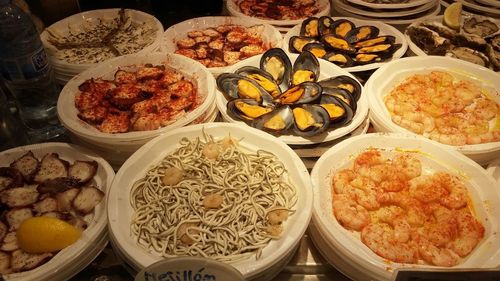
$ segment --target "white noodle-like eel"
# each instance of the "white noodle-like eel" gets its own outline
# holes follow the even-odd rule
[[[293,215],[297,197],[295,187],[289,183],[288,175],[285,167],[272,153],[260,150],[255,153],[247,153],[229,138],[232,145],[223,145],[224,140],[218,142],[217,146],[219,151],[218,157],[214,160],[207,159],[202,152],[206,145],[215,143],[211,136],[205,135],[205,141],[198,139],[190,142],[186,137],[180,141],[180,147],[147,172],[146,176],[134,183],[130,198],[134,213],[131,224],[132,235],[136,237],[137,243],[146,249],[167,257],[187,255],[208,257],[221,261],[232,262],[248,258],[253,255],[259,258],[264,247],[273,239],[279,238],[279,234],[269,230],[270,222],[268,215],[271,211],[282,210]],[[166,169],[175,167],[183,171],[182,180],[175,185],[165,185],[162,180]],[[205,197],[214,193],[223,197],[222,204],[217,208],[207,208],[202,204]],[[280,222],[278,226],[282,227],[284,223]]]

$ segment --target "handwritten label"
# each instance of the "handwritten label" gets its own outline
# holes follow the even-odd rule
[[[202,272],[206,269],[204,267],[196,271],[190,270],[176,271],[172,271],[166,270],[162,273],[145,271],[144,274],[144,280],[147,281],[214,281],[218,278],[214,275]]]

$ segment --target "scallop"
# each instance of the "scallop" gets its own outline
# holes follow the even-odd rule
[[[320,67],[318,59],[309,51],[303,51],[297,58],[293,65],[291,80],[291,85],[296,85],[300,84],[304,82],[315,82],[319,77],[320,71]]]
[[[272,48],[265,52],[262,56],[260,62],[260,68],[265,71],[269,73],[280,87],[282,91],[287,89],[291,78],[292,66],[290,60],[286,54],[282,49],[278,48]]]

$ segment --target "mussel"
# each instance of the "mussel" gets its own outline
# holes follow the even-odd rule
[[[354,44],[354,47],[359,49],[360,48],[367,47],[380,44],[386,44],[388,43],[393,44],[395,41],[395,37],[390,35],[386,35],[382,36],[379,36],[371,39],[360,41]]]
[[[291,87],[287,90],[277,99],[280,104],[290,104],[288,105],[299,104],[310,103],[316,100],[321,96],[322,92],[322,87],[318,83],[312,82],[305,82]]]
[[[371,26],[360,26],[358,27],[353,29],[348,32],[345,36],[346,40],[350,43],[353,44],[360,41],[371,39],[379,35],[379,30],[377,27]]]
[[[358,54],[376,53],[377,54],[392,54],[396,46],[394,44],[388,43],[383,43],[385,44],[380,44],[371,46],[363,47],[359,49],[358,50]]]
[[[303,51],[297,58],[294,63],[291,78],[291,85],[296,85],[300,84],[304,82],[315,82],[319,77],[320,71],[320,67],[318,59],[309,51]]]
[[[315,39],[310,37],[296,36],[292,36],[290,39],[289,44],[289,48],[290,52],[299,53],[301,53],[303,49],[304,46],[309,43],[316,42],[316,40]]]
[[[299,107],[295,107],[292,111],[293,111],[294,126],[294,130],[298,135],[306,137],[317,135],[323,132],[329,128],[330,122],[330,118],[327,110],[320,106],[315,104],[304,104]]]
[[[301,26],[300,33],[301,36],[310,37],[318,37],[319,35],[319,19],[316,17],[310,17],[308,18],[302,22]]]
[[[347,41],[342,37],[332,34],[327,34],[323,36],[322,35],[321,41],[329,48],[333,49],[333,50],[342,52],[347,53],[352,53],[356,52],[356,49]]]
[[[325,88],[341,88],[346,90],[353,96],[356,101],[360,99],[359,98],[361,94],[361,85],[354,79],[350,77],[345,75],[340,75],[342,76],[333,77],[317,82],[322,86],[323,90]]]
[[[246,77],[251,79],[255,81],[263,88],[274,98],[275,98],[281,95],[281,91],[279,87],[275,82],[272,76],[267,72],[259,68],[251,66],[245,66],[235,71],[235,73]]]
[[[310,43],[306,44],[303,48],[303,51],[308,51],[312,53],[315,57],[320,58],[324,57],[327,53],[327,51],[324,45],[323,44],[312,42],[314,43]]]
[[[273,107],[266,107],[261,105],[256,101],[252,99],[235,99],[227,102],[227,112],[231,117],[245,121],[250,121],[270,112],[273,110]]]
[[[353,112],[356,112],[357,107],[357,103],[354,97],[350,92],[345,89],[340,88],[336,87],[337,88],[324,88],[322,93],[322,97],[325,96],[332,96],[336,97],[341,100],[351,108]]]
[[[333,34],[342,37],[342,38],[345,37],[348,32],[349,32],[356,27],[355,26],[351,21],[345,19],[341,19],[334,22],[331,27],[333,31],[332,35]]]
[[[246,98],[253,99],[260,104],[268,105],[268,104],[272,103],[272,96],[263,88],[255,81],[251,79],[238,74],[232,73],[223,73],[217,77],[217,85],[220,91],[232,98]]]
[[[330,127],[339,127],[348,123],[352,120],[354,115],[354,111],[341,99],[337,97],[328,95],[323,95],[320,101],[320,106],[326,109],[329,115],[330,121]]]
[[[319,18],[318,23],[318,28],[319,36],[322,36],[326,34],[333,34],[334,32],[333,25],[334,21],[331,17],[327,16],[323,16]]]
[[[383,60],[381,56],[377,54],[357,54],[354,59],[354,62],[358,65],[368,64],[369,63],[380,62]]]
[[[346,54],[342,53],[341,53],[332,52],[328,53],[322,58],[337,65],[343,67],[348,67],[353,65],[353,61],[351,57]]]
[[[278,85],[280,86],[281,90],[286,90],[288,87],[291,75],[292,69],[292,65],[289,58],[283,50],[279,48],[272,48],[265,52],[262,56],[260,62],[260,68],[265,71],[271,74],[271,75]]]
[[[278,132],[276,133],[282,132],[290,128],[293,124],[293,114],[291,108],[288,106],[283,106],[276,109],[253,120],[252,125],[253,127],[264,130],[270,132]]]

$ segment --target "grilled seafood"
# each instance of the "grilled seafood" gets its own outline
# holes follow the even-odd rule
[[[460,263],[462,258],[468,256],[483,239],[485,230],[483,224],[473,216],[473,211],[468,202],[468,192],[465,182],[460,178],[447,172],[439,172],[422,176],[422,164],[417,156],[410,153],[395,152],[393,157],[384,156],[380,150],[368,149],[357,156],[351,167],[345,168],[335,173],[332,178],[332,198],[333,214],[341,225],[350,230],[359,231],[361,241],[375,253],[383,258],[394,262],[416,264],[426,263],[431,265],[451,267]],[[374,205],[366,206],[366,199],[368,194],[375,197]],[[388,186],[396,186],[401,188],[390,190],[383,187]]]
[[[319,8],[316,0],[281,0],[277,1],[267,0],[231,0],[236,2],[241,12],[246,15],[263,19],[282,20],[293,20],[302,19],[313,15],[319,13]]]
[[[173,122],[180,116],[196,108],[199,102],[197,92],[196,85],[177,71],[162,65],[154,66],[150,64],[137,67],[123,68],[116,71],[114,80],[92,79],[86,81],[79,86],[80,91],[75,98],[75,105],[79,112],[77,117],[105,133],[122,133],[132,131],[156,130]]]

